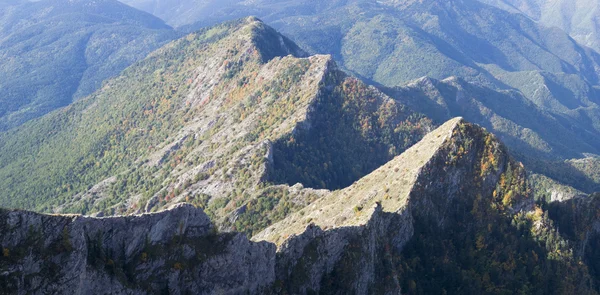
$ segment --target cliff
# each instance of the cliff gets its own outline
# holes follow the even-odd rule
[[[274,277],[274,259],[275,247],[268,243],[250,243],[243,234],[229,233],[218,234],[208,218],[202,210],[189,205],[181,204],[163,212],[123,217],[95,218],[72,215],[44,215],[30,212],[1,210],[0,215],[0,229],[3,234],[0,238],[4,254],[0,262],[0,284],[3,294],[142,294],[167,292],[171,294],[214,294],[223,291],[234,293],[245,291],[256,291],[272,282]]]

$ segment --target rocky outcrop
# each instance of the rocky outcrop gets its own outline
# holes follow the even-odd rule
[[[245,291],[257,292],[270,284],[274,279],[275,248],[272,244],[250,242],[244,235],[232,233],[218,234],[203,211],[192,206],[182,204],[163,212],[126,217],[98,218],[75,216],[44,215],[25,211],[0,211],[0,242],[3,252],[0,258],[0,289],[7,294],[154,294],[165,292],[172,294],[208,294],[221,293],[230,294]]]
[[[394,258],[413,237],[416,221],[436,228],[453,227],[458,223],[456,216],[463,201],[482,197],[487,202],[503,203],[504,210],[510,214],[533,210],[533,199],[528,193],[524,182],[515,184],[507,198],[506,179],[507,174],[520,181],[525,179],[525,172],[522,166],[512,160],[503,145],[493,136],[481,128],[457,118],[447,122],[401,155],[349,187],[325,197],[255,236],[254,240],[268,240],[277,244],[279,255],[276,274],[279,284],[275,289],[280,293],[295,294],[340,292],[361,294],[380,293],[398,294],[402,291],[400,279],[394,268]]]
[[[577,196],[566,200],[554,201],[544,204],[548,212],[549,217],[561,232],[562,236],[569,241],[573,249],[574,255],[586,263],[592,272],[597,274],[600,268],[600,193],[596,193],[589,196]],[[600,286],[600,277],[594,276],[595,286]]]

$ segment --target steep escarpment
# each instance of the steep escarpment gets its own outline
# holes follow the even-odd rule
[[[276,265],[277,283],[274,288],[280,293],[396,293],[400,292],[421,293],[460,292],[459,288],[466,288],[473,293],[539,289],[551,292],[573,288],[583,293],[594,292],[590,276],[585,267],[577,264],[578,256],[573,255],[566,241],[536,206],[527,186],[524,167],[512,159],[503,145],[492,135],[476,126],[455,118],[429,134],[420,142],[401,155],[349,187],[326,196],[255,236],[253,240],[268,240],[278,245],[279,258]],[[528,270],[529,264],[538,265],[538,271]]]

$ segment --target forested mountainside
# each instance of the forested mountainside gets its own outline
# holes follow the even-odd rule
[[[252,294],[380,294],[483,293],[598,294],[598,244],[600,240],[599,195],[572,199],[564,203],[535,203],[528,189],[524,167],[509,156],[506,149],[492,134],[457,117],[447,122],[405,152],[343,190],[323,193],[322,197],[262,231],[249,240],[242,234],[216,231],[202,209],[187,205],[179,205],[159,213],[123,217],[95,218],[77,216],[44,215],[23,211],[0,211],[0,242],[2,246],[0,285],[2,290],[19,294],[33,292],[85,294],[107,292],[112,294],[181,293],[209,294],[246,292]]]
[[[579,43],[600,51],[600,36],[598,30],[597,21],[600,11],[600,2],[596,0],[479,0],[514,13],[522,13],[530,17],[534,20],[548,27],[558,27],[568,33]]]
[[[144,1],[153,4],[154,12],[185,31],[245,15],[256,15],[289,36],[309,52],[331,54],[342,68],[366,80],[389,87],[401,87],[425,76],[438,80],[456,77],[473,84],[470,88],[488,87],[492,90],[518,90],[528,101],[522,102],[532,108],[537,117],[543,116],[557,130],[546,127],[526,129],[524,135],[520,126],[508,125],[495,128],[504,130],[497,135],[504,136],[508,133],[520,139],[506,141],[520,161],[539,161],[540,149],[546,158],[530,167],[539,173],[547,173],[563,182],[571,184],[581,183],[579,189],[591,192],[600,184],[589,173],[565,161],[586,158],[588,163],[594,163],[598,147],[594,142],[600,136],[600,95],[598,91],[599,53],[577,42],[559,28],[546,26],[521,13],[510,12],[477,0],[442,1],[436,0],[414,1],[385,1],[363,0],[329,1],[202,1],[197,10],[187,10],[190,14],[170,18],[159,13],[166,10],[158,8],[173,1]],[[566,128],[573,137],[566,142],[585,142],[571,148],[550,144],[545,133],[559,134]],[[481,116],[472,121],[486,126],[492,119]],[[181,6],[193,5],[194,1],[178,1]],[[474,104],[485,104],[480,97],[474,97]],[[436,114],[424,110],[425,115],[435,118]],[[141,8],[136,1],[125,2]],[[559,171],[547,172],[560,165]],[[469,116],[459,112],[451,115]],[[495,97],[507,95],[501,91]],[[572,171],[561,176],[560,171]],[[577,1],[576,7],[581,7],[581,1]],[[577,177],[569,178],[572,173]]]
[[[126,70],[118,77],[106,83],[102,89],[68,107],[0,135],[0,186],[5,188],[0,194],[0,201],[3,207],[32,209],[49,212],[95,213],[108,214],[153,211],[175,202],[186,201],[201,207],[221,226],[232,227],[245,232],[251,232],[304,205],[322,194],[318,189],[338,189],[349,185],[412,146],[434,127],[431,121],[362,82],[341,72],[329,56],[308,56],[293,43],[255,18],[248,18],[199,31],[167,45]],[[289,189],[280,185],[300,183],[312,189]],[[248,219],[236,219],[236,213],[259,211]],[[263,216],[260,207],[275,208],[274,216]]]
[[[117,74],[132,63],[143,58],[149,53],[178,35],[160,19],[113,0],[98,0],[94,1],[76,0],[48,0],[38,1],[16,0],[0,2],[0,132],[17,126],[28,120],[39,117],[53,110],[67,105],[99,88],[104,80]]]

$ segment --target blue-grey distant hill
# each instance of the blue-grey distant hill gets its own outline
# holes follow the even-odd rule
[[[44,0],[35,2],[15,0],[0,2],[0,131],[17,126],[28,120],[38,117],[55,109],[70,104],[73,100],[86,95],[99,88],[104,80],[119,73],[123,69],[174,37],[174,31],[160,19],[113,0],[86,1],[82,0]]]

